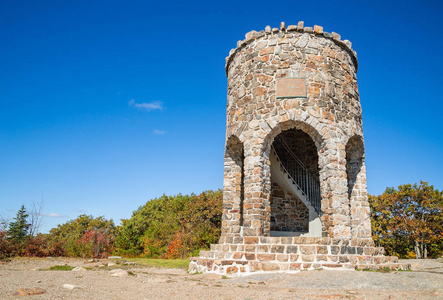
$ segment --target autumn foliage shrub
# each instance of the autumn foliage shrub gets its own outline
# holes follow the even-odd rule
[[[55,240],[48,234],[39,234],[35,237],[29,236],[26,241],[25,247],[23,249],[20,254],[21,256],[36,257],[42,257],[55,256],[53,257],[65,256],[66,254],[60,242]]]
[[[211,243],[216,243],[220,237],[222,209],[222,190],[217,191],[207,191],[199,194],[168,196],[164,195],[160,198],[149,201],[143,206],[134,211],[131,218],[122,220],[122,225],[117,228],[116,243],[116,250],[119,255],[170,258],[185,258],[201,249],[207,249]]]
[[[92,257],[97,258],[101,258],[106,257],[112,253],[114,245],[114,232],[106,228],[102,228],[98,229],[91,229],[86,231],[83,235],[78,242],[78,244],[82,245],[82,248],[85,249],[84,256]]]
[[[59,256],[65,256],[65,252],[61,246],[59,242],[53,240],[50,235],[46,234],[39,234],[36,236],[28,236],[21,241],[18,241],[6,238],[6,232],[0,232],[0,259],[18,256],[36,257]]]
[[[180,258],[184,257],[188,254],[187,253],[186,249],[183,244],[183,239],[181,234],[177,232],[174,235],[166,250],[166,253],[163,254],[162,257],[170,259]]]
[[[51,229],[50,234],[53,241],[57,242],[64,251],[67,256],[78,257],[86,257],[101,258],[106,256],[113,252],[115,235],[115,226],[112,220],[107,220],[103,217],[94,218],[93,216],[81,215],[75,219],[67,222],[55,228]]]
[[[14,250],[13,243],[6,238],[6,231],[0,231],[0,259],[4,259],[13,256],[15,256],[17,252],[15,248]]]

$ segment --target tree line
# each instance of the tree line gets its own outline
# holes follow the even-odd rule
[[[101,217],[82,215],[50,230],[49,234],[36,234],[35,228],[31,232],[31,221],[36,219],[30,218],[24,206],[17,212],[16,218],[0,229],[0,258],[15,256],[62,256],[103,258],[113,254],[129,257],[171,258],[184,258],[197,255],[200,250],[209,248],[211,243],[217,243],[220,236],[222,216],[222,190],[187,195],[163,196],[149,201],[135,210],[130,218],[121,220],[121,225],[115,226],[114,222]],[[415,258],[440,257],[443,252],[443,194],[425,181],[418,184],[409,184],[387,189],[382,195],[369,197],[373,238],[377,246],[383,246],[386,250],[387,255],[395,255],[401,258]]]

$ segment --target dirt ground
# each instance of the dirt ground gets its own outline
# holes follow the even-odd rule
[[[182,269],[162,269],[133,265],[102,266],[113,260],[103,260],[92,262],[82,259],[58,258],[43,258],[37,259],[19,258],[0,265],[0,299],[15,299],[20,297],[11,295],[19,288],[39,288],[45,290],[44,294],[25,297],[32,299],[190,299],[334,299],[443,299],[443,259],[435,260],[408,260],[412,265],[413,271],[393,272],[386,273],[362,271],[325,270],[305,271],[294,274],[259,274],[233,279],[225,279],[218,275],[204,274],[191,275]],[[86,271],[57,271],[43,270],[55,265],[85,266]],[[119,277],[109,276],[113,269],[123,269],[130,273]],[[65,288],[65,284],[75,285],[73,290]]]

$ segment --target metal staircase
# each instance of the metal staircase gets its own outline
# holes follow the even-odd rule
[[[272,146],[272,153],[271,162],[274,158],[277,162],[279,167],[279,171],[283,174],[286,180],[299,198],[304,202],[306,206],[314,208],[319,217],[321,214],[321,192],[319,183],[315,177],[311,174],[307,168],[294,153],[284,139],[278,136],[276,139],[282,147],[278,151]],[[278,156],[278,152],[283,155]]]

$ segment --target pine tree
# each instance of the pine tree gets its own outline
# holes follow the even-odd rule
[[[8,239],[18,242],[22,241],[26,238],[30,224],[27,223],[27,219],[28,215],[24,206],[23,204],[21,208],[18,212],[16,216],[13,221],[9,223],[9,226],[7,231],[7,235]]]

